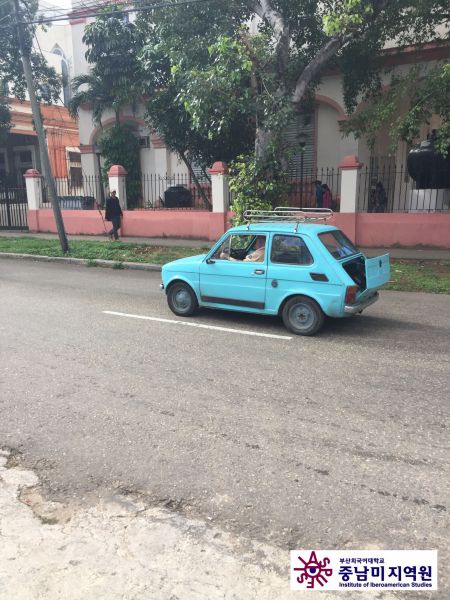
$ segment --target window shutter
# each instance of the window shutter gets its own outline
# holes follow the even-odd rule
[[[297,114],[291,123],[286,129],[285,138],[287,146],[292,152],[289,160],[288,169],[289,176],[298,178],[301,177],[301,157],[302,153],[300,149],[299,140],[299,134],[302,133],[304,137],[305,143],[303,154],[303,175],[311,174],[314,167],[314,128],[315,122],[313,113],[307,114]]]

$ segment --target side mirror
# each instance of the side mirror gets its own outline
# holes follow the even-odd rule
[[[207,264],[214,264],[215,262],[216,261],[210,258],[209,257],[206,261]]]

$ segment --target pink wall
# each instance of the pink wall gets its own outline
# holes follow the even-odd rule
[[[357,213],[356,218],[356,244],[362,247],[389,247],[397,245],[406,247],[419,245],[450,248],[450,213],[428,213],[424,214],[416,213]]]
[[[122,235],[140,237],[165,237],[202,239],[214,241],[225,232],[225,219],[223,213],[214,213],[207,211],[141,211],[124,211]],[[100,235],[105,231],[100,214],[95,210],[61,210],[67,234],[74,234]],[[57,232],[52,210],[48,209],[28,210],[29,231],[34,232]],[[107,229],[111,228],[110,222],[105,222]]]
[[[369,214],[363,213],[336,213],[331,223],[339,227],[360,247],[383,247],[387,248],[397,245],[406,247],[419,245],[450,248],[450,214],[388,213]],[[227,227],[227,220],[230,215],[205,211],[184,211],[180,210],[146,211],[125,211],[123,222],[123,236],[190,238],[216,241]],[[62,210],[67,234],[76,234],[101,235],[104,231],[103,224],[98,211]],[[30,232],[57,232],[51,209],[41,209],[27,212]]]

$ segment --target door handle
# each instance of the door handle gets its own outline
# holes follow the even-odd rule
[[[254,272],[255,275],[261,275],[265,273],[265,270],[263,269],[256,269]]]

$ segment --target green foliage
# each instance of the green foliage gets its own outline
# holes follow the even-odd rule
[[[7,101],[0,97],[0,144],[5,143],[9,131],[11,127],[10,118],[10,114],[9,107]]]
[[[104,162],[103,174],[106,181],[109,168],[114,164],[121,164],[127,171],[127,201],[130,208],[138,206],[140,197],[140,178],[139,145],[137,137],[129,126],[121,124],[120,113],[125,106],[130,106],[134,109],[142,94],[143,86],[141,68],[137,55],[142,46],[141,33],[135,25],[124,20],[119,11],[116,15],[101,15],[92,23],[86,27],[83,40],[87,46],[86,59],[92,67],[89,73],[78,76],[73,81],[74,95],[69,105],[69,109],[72,115],[76,116],[79,109],[83,104],[89,104],[92,108],[94,122],[101,125],[103,114],[109,110],[115,111],[116,125],[102,132],[98,142]],[[121,5],[108,6],[105,11],[120,10]]]
[[[70,113],[76,117],[79,108],[84,104],[92,105],[94,122],[100,123],[104,112],[112,109],[116,116],[116,123],[120,123],[120,110],[128,104],[134,108],[141,96],[143,87],[141,69],[137,56],[142,44],[140,32],[132,23],[125,22],[119,12],[117,16],[102,15],[86,27],[83,40],[87,47],[86,58],[88,62],[92,67],[89,73],[75,77],[72,83],[75,92],[69,106]],[[117,5],[107,7],[108,11],[121,8]]]
[[[234,194],[231,209],[234,213],[233,224],[238,225],[244,223],[244,212],[249,209],[256,210],[270,210],[276,206],[286,204],[285,200],[289,188],[286,176],[279,163],[275,159],[262,163],[256,160],[255,155],[238,157],[231,165],[229,184],[231,190]]]
[[[236,161],[234,172],[235,184],[248,192],[247,200],[236,191],[241,202],[272,202],[279,193],[278,184],[283,181],[290,150],[283,141],[285,129],[296,110],[307,111],[324,68],[331,63],[341,68],[344,76],[344,96],[348,111],[353,112],[361,97],[369,99],[380,95],[380,55],[387,41],[395,39],[401,44],[419,43],[434,38],[436,26],[448,17],[448,0],[337,0],[331,3],[318,0],[268,0],[262,1],[230,0],[172,7],[168,10],[146,10],[139,13],[135,23],[127,23],[114,17],[102,17],[87,29],[88,59],[94,65],[94,74],[105,84],[91,97],[101,99],[98,116],[107,105],[118,113],[123,104],[145,97],[148,123],[163,136],[169,148],[184,157],[206,166],[217,159],[230,161],[239,156],[247,156]],[[257,36],[244,26],[255,11],[260,17]],[[413,119],[398,129],[414,130]],[[145,0],[137,0],[137,4],[148,5]],[[249,157],[253,148],[255,158]]]
[[[345,32],[351,29],[358,28],[364,24],[368,17],[372,15],[374,10],[373,3],[367,0],[344,0],[340,3],[328,13],[323,16],[324,30],[327,35],[334,35],[337,33]]]
[[[114,99],[114,109],[118,110],[125,105],[135,106],[142,93],[142,79],[141,66],[137,57],[142,45],[142,41],[139,29],[132,23],[125,21],[119,11],[117,15],[106,15],[98,17],[95,21],[86,27],[84,34],[83,41],[87,45],[86,59],[89,64],[93,65],[93,75],[101,79],[109,89]],[[103,10],[110,12],[115,9],[119,10],[126,5],[109,5]]]
[[[209,166],[216,160],[230,161],[241,153],[250,151],[254,142],[254,115],[249,116],[247,110],[241,110],[242,106],[232,102],[248,85],[239,86],[240,74],[236,69],[228,70],[215,62],[215,49],[224,50],[224,36],[214,37],[213,33],[220,34],[219,24],[214,21],[208,25],[204,18],[206,14],[211,14],[210,7],[198,7],[194,18],[187,21],[185,16],[179,21],[158,11],[150,18],[155,19],[154,27],[147,27],[141,16],[140,27],[146,30],[146,40],[140,56],[142,67],[145,74],[146,120],[164,139],[169,148],[205,167]],[[227,89],[219,91],[218,76],[221,83],[227,83]],[[189,45],[179,37],[186,34],[189,39]],[[239,74],[238,81],[234,77],[235,72]],[[223,31],[228,28],[223,24]],[[187,35],[187,28],[192,29]]]
[[[126,169],[128,173],[126,181],[127,189],[127,202],[129,208],[137,207],[139,204],[141,185],[140,181],[139,142],[134,132],[127,125],[119,126],[116,125],[108,129],[104,130],[100,137],[98,142],[104,161],[103,174],[106,182],[107,180],[107,173],[113,164],[117,164],[121,165]]]
[[[71,257],[87,259],[93,262],[93,266],[98,266],[97,260],[110,260],[118,264],[129,262],[160,264],[188,256],[203,254],[208,251],[208,247],[187,248],[180,246],[158,246],[118,242],[110,243],[106,239],[102,241],[91,241],[71,240],[71,248],[70,253]],[[58,240],[41,239],[30,237],[0,237],[0,252],[24,253],[32,255],[55,256],[63,256],[60,245]]]
[[[12,0],[3,0],[0,5],[1,41],[0,64],[0,88],[6,88],[9,94],[22,100],[26,99],[26,83],[22,66],[17,28],[15,24],[14,11]],[[61,81],[53,68],[49,66],[42,54],[34,49],[33,42],[36,26],[27,26],[24,31],[25,47],[30,54],[30,58],[37,97],[39,101],[51,103],[58,101],[61,85]],[[31,20],[35,18],[38,5],[37,0],[32,0],[20,6],[22,20]],[[0,127],[4,134],[9,122],[9,115],[4,102],[0,107]]]
[[[372,147],[380,130],[383,126],[388,126],[393,151],[400,139],[413,144],[419,137],[422,125],[429,122],[434,113],[441,117],[442,124],[437,133],[436,147],[441,154],[447,156],[450,148],[450,64],[441,64],[425,71],[416,66],[410,69],[408,73],[402,77],[392,77],[391,84],[388,88],[372,96],[368,105],[363,109],[355,113],[345,125],[345,133],[352,133],[358,137],[364,136]]]

